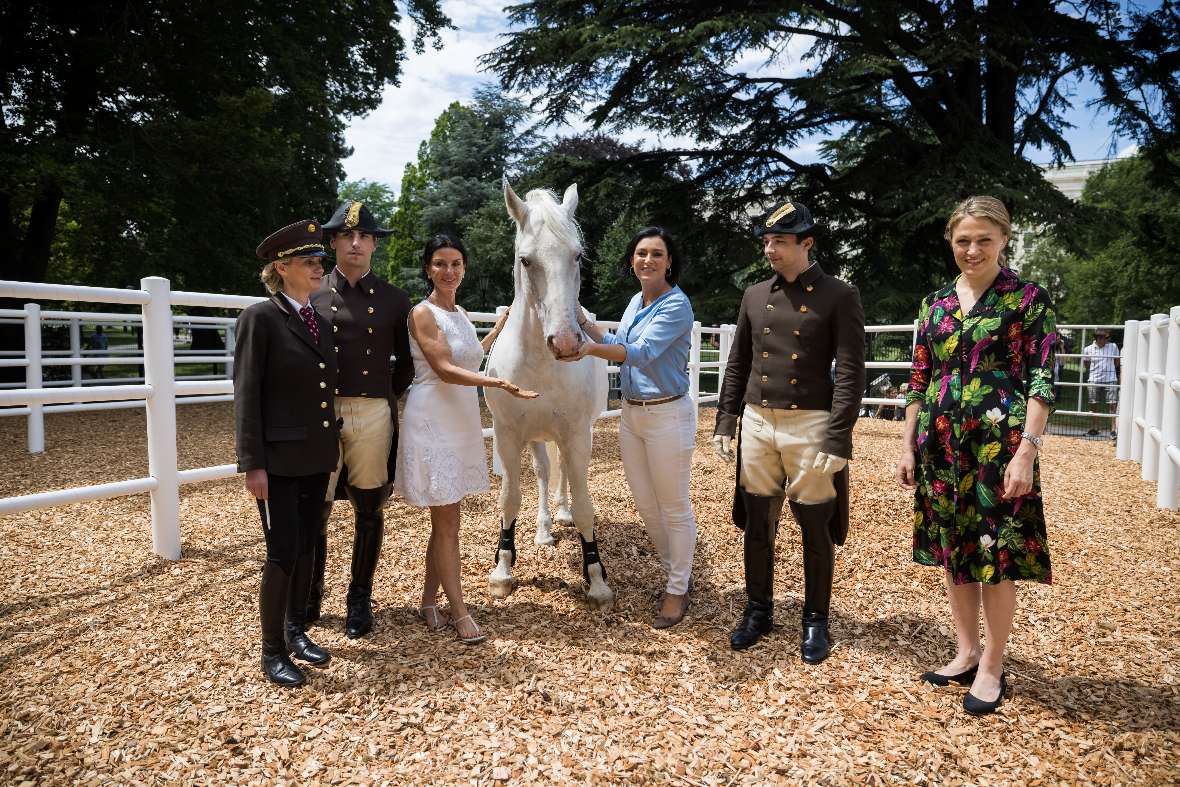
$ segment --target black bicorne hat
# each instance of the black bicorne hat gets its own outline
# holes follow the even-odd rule
[[[809,209],[801,203],[788,199],[763,215],[758,219],[754,227],[754,236],[761,237],[768,234],[801,234],[814,229],[815,225]]]
[[[256,249],[256,254],[259,258],[270,261],[302,256],[313,256],[322,257],[326,256],[321,226],[313,219],[304,219],[286,226],[274,232],[261,242]]]
[[[370,210],[362,202],[349,200],[339,206],[329,221],[323,224],[322,229],[329,234],[341,231],[357,230],[371,234],[377,238],[384,238],[391,234],[392,230],[378,226],[376,221]]]

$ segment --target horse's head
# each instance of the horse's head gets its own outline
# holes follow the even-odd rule
[[[514,280],[518,297],[524,295],[526,308],[535,309],[540,321],[547,346],[557,359],[576,354],[583,341],[578,322],[578,300],[580,284],[580,258],[583,250],[582,237],[574,216],[578,200],[576,184],[570,185],[559,204],[553,191],[541,189],[531,190],[522,201],[513,190],[505,177],[502,184],[506,206],[517,227],[515,242]]]

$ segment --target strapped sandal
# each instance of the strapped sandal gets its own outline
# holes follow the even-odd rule
[[[424,621],[429,631],[439,631],[446,628],[451,622],[445,620],[436,605],[420,606],[415,612],[416,616]]]
[[[469,645],[479,644],[487,639],[487,635],[483,632],[475,622],[470,614],[451,622],[453,628],[454,627],[459,640],[463,643]],[[458,624],[465,620],[470,620],[477,630],[478,634],[470,637],[465,637],[458,633]]]

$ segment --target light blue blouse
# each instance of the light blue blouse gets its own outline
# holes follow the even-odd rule
[[[648,400],[687,393],[689,386],[687,367],[690,352],[694,315],[688,298],[679,287],[674,287],[646,307],[642,307],[642,293],[637,293],[629,303],[615,332],[606,332],[601,343],[623,345],[627,352],[626,360],[620,364],[621,391],[624,398],[635,400]]]

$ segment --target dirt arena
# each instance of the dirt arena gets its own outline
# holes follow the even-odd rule
[[[996,715],[975,720],[960,709],[964,689],[926,688],[916,675],[949,659],[954,647],[939,572],[910,563],[910,497],[890,480],[901,424],[866,420],[857,425],[850,543],[838,552],[831,630],[838,646],[825,664],[807,667],[797,656],[802,572],[798,534],[786,513],[779,543],[776,631],[752,651],[732,653],[726,638],[744,603],[740,534],[728,520],[733,471],[707,449],[714,411],[703,407],[692,486],[700,533],[692,609],[684,624],[662,633],[649,628],[660,586],[658,565],[622,478],[614,420],[598,423],[591,484],[599,519],[599,541],[618,603],[610,614],[590,613],[583,602],[579,548],[573,529],[559,529],[556,549],[532,545],[535,493],[529,488],[518,534],[520,589],[504,603],[486,595],[498,521],[493,494],[466,501],[462,537],[465,589],[489,641],[467,648],[451,632],[431,633],[415,617],[429,517],[393,501],[376,584],[376,632],[355,642],[341,632],[352,533],[348,505],[338,504],[332,520],[325,620],[310,632],[334,657],[302,690],[285,691],[266,683],[259,670],[256,594],[264,548],[256,512],[238,479],[186,487],[182,495],[183,560],[171,563],[152,555],[148,496],[140,495],[0,518],[0,555],[6,579],[0,603],[0,784],[224,784],[765,783],[1175,783],[1180,777],[1179,515],[1154,509],[1154,486],[1139,480],[1139,466],[1115,461],[1111,444],[1062,438],[1047,440],[1043,466],[1055,586],[1022,585],[1007,667],[1012,694]],[[1,496],[145,476],[144,412],[131,410],[49,416],[45,455],[26,455],[23,418],[0,418]],[[180,407],[180,463],[185,469],[233,461],[230,405]]]

